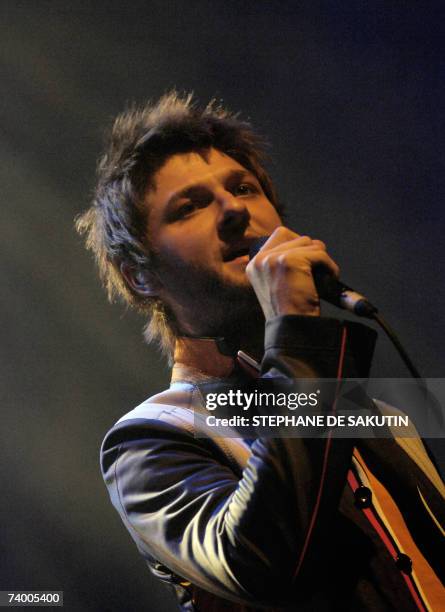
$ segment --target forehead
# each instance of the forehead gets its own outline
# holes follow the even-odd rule
[[[151,206],[166,201],[175,193],[195,184],[206,184],[210,187],[216,184],[232,171],[248,171],[244,167],[231,157],[216,149],[212,148],[202,152],[195,152],[181,153],[171,156],[155,174],[153,178],[154,186],[147,195]]]

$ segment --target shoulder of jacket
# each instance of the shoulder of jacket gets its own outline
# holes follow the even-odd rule
[[[200,406],[201,401],[199,392],[193,385],[184,383],[176,384],[164,391],[150,397],[127,413],[122,416],[111,428],[107,434],[107,436],[114,431],[130,428],[134,425],[140,424],[144,421],[150,421],[153,425],[157,422],[173,425],[188,431],[193,431],[193,425],[195,417],[195,409]]]
[[[234,433],[233,437],[225,437],[215,436],[214,432],[206,424],[202,397],[199,390],[195,385],[187,383],[176,383],[167,390],[151,397],[120,418],[108,432],[105,437],[101,449],[101,457],[112,448],[116,450],[120,444],[131,437],[134,430],[146,429],[148,438],[157,431],[167,428],[173,434],[196,438],[196,444],[200,438],[206,438],[222,452],[232,466],[237,469],[244,468],[251,453],[249,444]],[[137,435],[141,435],[139,430]]]

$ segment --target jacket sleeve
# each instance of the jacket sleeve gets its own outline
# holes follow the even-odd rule
[[[352,453],[353,441],[344,439],[260,438],[253,443],[251,456],[242,474],[236,474],[205,440],[197,440],[192,434],[166,422],[139,420],[111,430],[104,442],[102,452],[102,471],[113,502],[143,555],[159,561],[179,576],[221,597],[248,604],[282,605],[298,596],[304,589],[305,577],[313,571],[324,533],[329,528],[343,490]],[[308,377],[367,376],[376,337],[373,331],[359,324],[312,317],[286,316],[270,321],[266,330],[265,355],[262,366],[265,376]]]

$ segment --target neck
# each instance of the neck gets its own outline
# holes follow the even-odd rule
[[[189,323],[182,324],[180,328],[183,335],[198,338],[223,338],[225,343],[234,354],[238,350],[242,350],[250,354],[260,360],[264,352],[264,327],[265,323],[262,311],[256,309],[249,312],[249,316],[239,317],[235,317],[230,321],[222,325],[220,321],[201,321],[188,318]]]

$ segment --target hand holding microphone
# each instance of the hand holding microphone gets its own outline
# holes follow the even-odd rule
[[[319,297],[339,307],[347,309],[359,316],[373,318],[378,311],[364,296],[356,292],[338,279],[340,269],[328,254],[324,243],[318,240],[313,240],[307,236],[301,236],[284,227],[278,227],[270,237],[266,236],[259,238],[252,247],[250,253],[251,262],[247,266],[246,271],[267,319],[283,314],[297,314],[315,316],[320,315]]]
[[[265,242],[246,268],[246,273],[254,289],[267,320],[279,315],[294,314],[316,316],[320,315],[319,297],[315,284],[312,271],[317,265],[323,265],[336,278],[340,272],[336,264],[327,253],[325,244],[318,240],[313,240],[307,236],[301,236],[285,227],[278,227]]]
[[[301,236],[284,227],[278,227],[271,236],[260,237],[250,248],[250,262],[246,268],[246,272],[261,305],[267,320],[275,316],[287,314],[294,314],[318,316],[320,312],[319,305],[319,297],[339,307],[350,311],[359,316],[374,319],[382,328],[394,345],[413,377],[422,381],[422,377],[393,330],[366,297],[358,293],[340,281],[338,277],[339,270],[337,264],[327,255],[325,244],[318,240],[313,240],[306,236]]]

